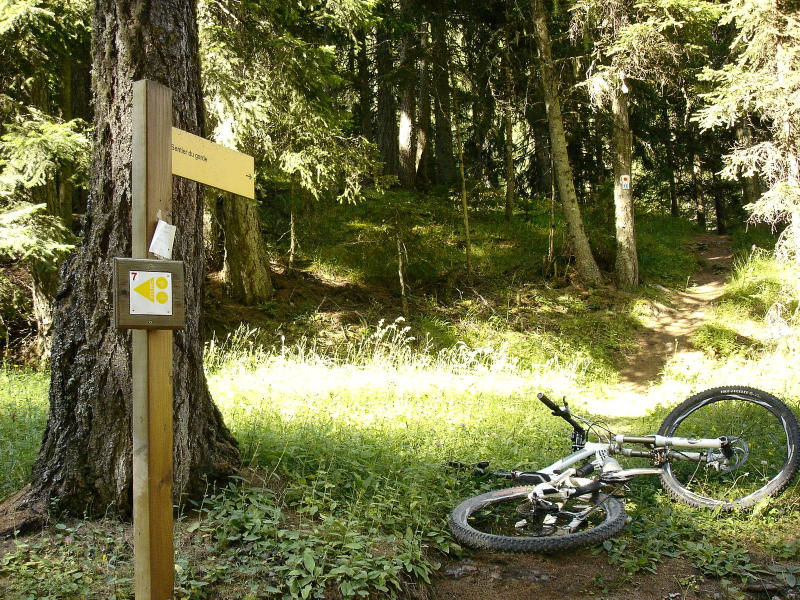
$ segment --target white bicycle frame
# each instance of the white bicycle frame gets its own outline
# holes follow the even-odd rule
[[[646,444],[655,449],[682,448],[701,449],[710,451],[722,449],[725,438],[711,438],[705,439],[674,437],[656,435],[642,437],[615,435],[613,443],[604,443],[588,442],[579,450],[537,472],[550,477],[549,481],[536,485],[530,495],[531,498],[558,498],[565,500],[570,496],[569,492],[594,480],[581,477],[575,477],[576,471],[572,466],[595,456],[594,466],[620,482],[625,482],[636,476],[658,474],[663,471],[663,467],[622,469],[617,461],[610,455],[636,456],[631,449],[622,447],[624,443]],[[670,457],[688,461],[705,462],[710,465],[726,459],[723,453],[682,451],[670,452]]]

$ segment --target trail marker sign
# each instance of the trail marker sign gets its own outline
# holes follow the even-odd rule
[[[182,262],[156,259],[171,256],[175,230],[168,221],[171,214],[173,174],[253,199],[255,178],[253,158],[172,127],[173,102],[171,89],[151,81],[141,80],[133,83],[132,132],[132,161],[131,258],[114,258],[114,311],[117,328],[132,329],[131,367],[132,373],[134,591],[136,600],[174,600],[173,495],[173,335],[171,329],[181,329],[184,323],[184,270]],[[156,236],[158,221],[162,221],[160,234]]]
[[[182,261],[147,260],[137,259],[115,258],[114,265],[114,309],[116,327],[123,329],[182,329],[185,323],[184,284],[184,266]]]
[[[130,299],[130,314],[163,315],[168,316],[172,314],[172,286],[171,273],[147,271],[129,271],[129,278],[130,288],[132,292]]]
[[[630,175],[625,174],[620,176],[620,180],[622,189],[626,190],[630,189]]]

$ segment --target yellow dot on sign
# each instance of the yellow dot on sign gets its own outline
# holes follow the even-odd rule
[[[168,283],[166,278],[164,277],[158,277],[156,280],[156,286],[160,289],[164,289],[167,287]]]
[[[156,298],[157,302],[161,304],[163,304],[167,302],[169,297],[167,293],[162,291],[157,293]]]

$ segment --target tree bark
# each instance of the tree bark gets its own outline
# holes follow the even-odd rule
[[[430,142],[432,129],[431,112],[429,57],[427,51],[429,47],[428,42],[427,22],[423,27],[421,42],[422,53],[419,68],[419,96],[418,100],[417,157],[417,183],[428,184],[431,179],[431,173],[432,155]]]
[[[667,165],[668,184],[670,207],[670,213],[672,217],[679,217],[680,211],[676,188],[675,173],[675,165],[672,135],[673,135],[673,130],[668,110],[665,105],[662,109],[662,118],[664,122],[665,130],[664,142],[665,146]]]
[[[401,185],[407,189],[413,189],[416,181],[417,127],[416,112],[416,69],[417,33],[414,27],[415,20],[409,6],[409,0],[404,0],[403,7],[404,22],[413,30],[404,34],[399,69],[400,101],[399,152],[399,177]]]
[[[244,198],[229,196],[223,204],[225,240],[225,260],[224,277],[232,297],[238,301],[248,305],[252,305],[268,301],[274,293],[270,275],[269,259],[259,223],[257,203]]]
[[[534,139],[535,168],[536,180],[532,186],[540,197],[545,197],[550,195],[552,187],[551,159],[550,144],[545,106],[543,98],[536,98],[529,106],[527,113],[528,124]]]
[[[432,40],[432,79],[434,91],[435,151],[435,178],[437,183],[447,185],[452,184],[456,177],[456,168],[453,147],[453,132],[452,123],[449,52],[446,37],[446,25],[440,18],[432,20],[431,24]]]
[[[716,221],[716,230],[719,235],[723,235],[727,233],[726,205],[724,196],[724,192],[721,188],[719,179],[717,175],[716,168],[712,172],[713,193]]]
[[[57,214],[63,221],[67,228],[72,229],[73,197],[74,185],[72,179],[74,170],[72,163],[66,162],[61,167],[59,174],[58,197],[58,209]],[[61,58],[61,78],[62,92],[60,100],[61,104],[61,116],[66,122],[72,119],[72,58],[66,55]]]
[[[619,284],[623,287],[630,288],[638,285],[638,261],[635,236],[634,215],[634,206],[631,177],[632,148],[632,136],[629,121],[628,96],[624,81],[618,81],[615,86],[612,100],[614,159],[613,163],[616,236],[616,260],[615,267]],[[628,176],[627,190],[623,185],[622,176]]]
[[[52,508],[77,515],[130,514],[132,502],[131,373],[131,333],[113,328],[112,305],[112,257],[131,256],[131,114],[133,81],[147,77],[173,89],[175,127],[202,134],[203,116],[197,43],[196,7],[191,0],[143,4],[129,0],[98,0],[95,13],[93,45],[93,79],[95,147],[87,221],[82,247],[65,263],[56,305],[51,361],[50,411],[39,456],[33,468],[31,485],[15,499],[10,518],[24,527],[40,520]],[[186,329],[176,332],[173,359],[174,387],[174,500],[202,494],[210,482],[232,475],[239,463],[239,451],[210,396],[202,366],[201,306],[203,281],[202,227],[203,207],[198,183],[176,179],[173,185],[173,223],[178,226],[173,255],[185,263]]]
[[[455,125],[455,132],[457,143],[458,158],[463,216],[465,235],[465,257],[467,277],[471,277],[472,270],[471,249],[471,235],[470,231],[468,202],[465,175],[465,171],[463,145],[463,138],[460,126],[458,103],[457,97],[454,94],[454,112],[456,116]]]
[[[290,214],[290,244],[288,262],[288,270],[293,272],[297,246],[296,227],[296,188],[297,172],[293,172],[291,177],[290,186],[290,200],[289,204]]]
[[[203,228],[204,254],[204,261],[206,273],[218,272],[224,268],[225,250],[224,234],[221,221],[224,201],[222,195],[215,190],[208,190],[204,199]]]
[[[54,298],[58,289],[59,279],[58,270],[53,265],[39,262],[31,267],[32,284],[31,288],[33,309],[37,329],[36,333],[35,350],[36,355],[41,365],[45,366],[50,356]]]
[[[746,206],[755,202],[760,198],[762,192],[758,176],[755,174],[750,175],[740,174],[739,179],[740,185],[742,189],[742,206]],[[736,128],[736,137],[738,142],[745,147],[749,147],[753,145],[752,132],[752,127],[749,122],[745,121],[739,123]]]
[[[505,197],[505,220],[510,221],[513,216],[515,188],[514,146],[513,133],[513,120],[512,103],[513,99],[512,78],[510,59],[509,41],[507,36],[505,49],[503,54],[505,94],[503,109],[503,122],[505,142],[505,178],[506,182]]]
[[[375,137],[373,111],[373,100],[370,76],[369,59],[367,52],[367,38],[365,30],[361,29],[356,32],[356,37],[358,45],[357,54],[358,90],[359,94],[358,113],[358,122],[360,129],[360,134],[368,140],[374,141]]]
[[[399,136],[397,122],[397,102],[395,97],[393,81],[394,75],[394,63],[392,53],[392,38],[382,24],[377,30],[376,39],[376,64],[378,81],[377,88],[377,143],[381,160],[383,164],[383,174],[388,175],[399,175],[399,153],[398,142]]]
[[[547,25],[547,19],[542,0],[534,0],[534,31],[540,59],[540,72],[544,94],[556,180],[564,209],[571,246],[576,258],[576,266],[580,278],[588,283],[598,285],[602,283],[602,276],[593,256],[583,225],[579,206],[577,201],[569,158],[560,105],[556,75],[554,69],[551,51],[551,43]]]
[[[592,200],[596,206],[602,205],[602,200],[600,191],[606,179],[605,166],[603,156],[603,143],[601,118],[599,113],[595,113],[595,117],[593,120],[592,137],[593,163],[593,185]]]
[[[472,132],[471,141],[465,147],[466,160],[470,163],[472,176],[479,181],[486,182],[486,174],[490,164],[491,152],[489,141],[495,109],[491,78],[492,64],[492,57],[496,55],[498,46],[490,30],[478,24],[465,35],[465,44],[469,49],[471,81],[472,119]]]
[[[696,216],[698,225],[702,231],[706,231],[707,223],[705,201],[700,179],[702,174],[702,166],[698,155],[690,144],[689,152],[690,156],[691,174],[692,189],[696,208]]]

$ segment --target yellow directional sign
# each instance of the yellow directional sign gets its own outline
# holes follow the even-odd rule
[[[182,130],[172,127],[172,173],[219,189],[252,199],[254,198],[254,183],[255,177],[253,157],[230,149]]]

